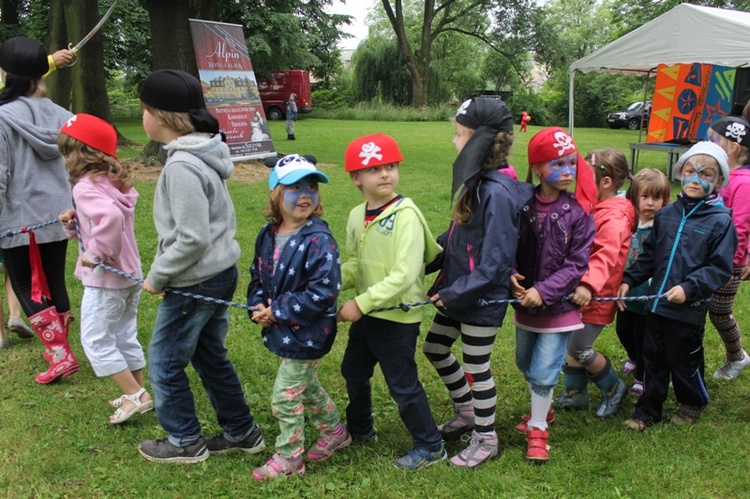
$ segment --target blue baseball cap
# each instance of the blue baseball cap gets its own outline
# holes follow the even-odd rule
[[[273,189],[280,184],[283,185],[293,185],[305,177],[312,175],[316,177],[319,182],[328,184],[329,180],[325,174],[317,170],[316,165],[306,158],[297,154],[292,154],[279,159],[276,163],[269,177],[269,188]]]

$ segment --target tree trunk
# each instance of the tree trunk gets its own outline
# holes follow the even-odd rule
[[[66,20],[66,10],[63,2],[57,1],[51,2],[48,14],[48,23],[49,31],[47,47],[50,55],[61,48],[67,47],[72,38],[68,34]],[[54,71],[45,78],[45,83],[48,89],[48,95],[50,99],[62,107],[67,109],[70,107],[72,82],[70,69]]]

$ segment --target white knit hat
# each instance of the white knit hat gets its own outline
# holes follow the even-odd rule
[[[719,146],[711,142],[706,141],[697,143],[693,146],[679,158],[675,166],[675,170],[680,177],[682,169],[685,163],[690,157],[698,155],[705,155],[713,157],[719,165],[723,177],[723,181],[721,185],[717,185],[717,188],[723,188],[728,184],[730,171],[728,165],[728,160],[726,152]]]

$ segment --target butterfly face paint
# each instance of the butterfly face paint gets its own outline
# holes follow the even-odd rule
[[[715,188],[719,176],[716,167],[707,165],[700,159],[700,155],[688,160],[683,167],[682,178],[682,185],[687,194],[697,197],[704,197],[712,193]],[[686,192],[689,188],[690,184],[696,184],[700,186],[702,192]]]
[[[567,174],[575,178],[577,165],[577,153],[573,153],[557,159],[552,160],[548,163],[547,168],[549,172],[544,178],[547,183],[554,185],[558,184],[563,175]]]
[[[307,210],[314,211],[319,202],[318,181],[312,178],[307,177],[294,184],[285,187],[282,200],[284,206],[289,212],[293,212],[297,207],[307,212]]]

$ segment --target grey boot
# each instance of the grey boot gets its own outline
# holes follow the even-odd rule
[[[563,366],[564,382],[563,394],[555,399],[556,406],[564,409],[573,410],[578,410],[587,408],[589,403],[587,392],[588,376],[584,367],[572,367],[567,364]]]
[[[596,415],[601,418],[608,418],[617,413],[624,398],[627,393],[627,386],[615,373],[608,358],[606,366],[602,371],[596,375],[591,376],[591,379],[602,392],[602,396],[600,404],[597,409]]]

